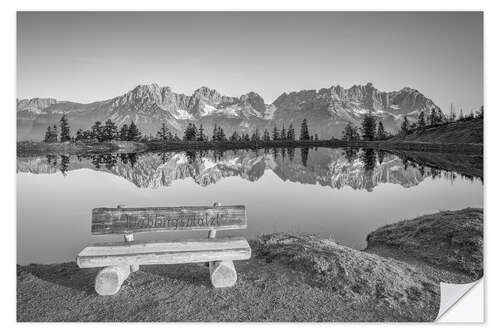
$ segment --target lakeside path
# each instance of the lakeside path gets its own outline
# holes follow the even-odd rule
[[[321,239],[312,235],[292,235],[280,233],[261,236],[258,240],[251,241],[253,254],[251,260],[235,262],[239,280],[234,287],[225,289],[212,289],[205,265],[178,265],[144,266],[128,278],[117,295],[106,297],[98,296],[92,288],[97,269],[80,269],[73,263],[17,266],[17,321],[271,321],[433,321],[439,310],[439,282],[467,283],[482,277],[483,229],[483,210],[469,208],[458,211],[446,211],[392,224],[375,230],[367,238],[368,248],[362,251],[340,245],[330,239]]]

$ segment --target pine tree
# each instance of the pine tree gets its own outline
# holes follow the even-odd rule
[[[120,129],[119,136],[120,140],[124,141],[128,140],[128,134],[129,128],[127,124],[123,124],[121,128]]]
[[[101,122],[97,120],[91,128],[91,138],[95,140],[102,141],[102,129]]]
[[[84,132],[81,128],[77,130],[75,140],[78,141],[84,140]]]
[[[289,126],[287,133],[287,140],[291,141],[295,141],[295,133],[294,128],[292,122]]]
[[[226,136],[222,127],[219,127],[217,131],[217,141],[226,141]],[[248,134],[247,135],[248,137]]]
[[[201,123],[199,128],[198,131],[197,141],[199,141],[203,142],[208,141],[206,135],[204,133],[204,129],[202,124]]]
[[[132,121],[129,127],[128,133],[127,140],[132,141],[138,141],[141,139],[142,135],[138,128],[133,121]]]
[[[251,140],[254,141],[260,141],[261,137],[260,139],[260,133],[258,128],[256,128],[254,133],[252,135]]]
[[[117,127],[114,122],[110,119],[107,119],[102,129],[102,133],[103,141],[108,141],[113,140],[118,136],[117,133]]]
[[[168,128],[167,128],[165,123],[162,123],[162,125],[159,131],[157,132],[156,137],[162,141],[167,141],[169,137],[169,133],[170,135]]]
[[[187,127],[184,132],[184,135],[183,140],[186,141],[192,141],[197,140],[197,129],[195,124],[189,123]]]
[[[310,140],[309,132],[308,128],[307,121],[308,120],[304,119],[301,125],[300,140],[302,141],[306,141]]]
[[[269,141],[271,140],[269,131],[266,129],[268,128],[264,129],[263,138],[264,141]]]
[[[236,132],[238,131],[234,131],[232,135],[230,136],[229,140],[233,142],[235,142],[240,141],[240,137],[238,133]]]
[[[71,140],[70,129],[66,115],[67,114],[63,114],[62,118],[60,120],[60,125],[61,129],[60,136],[60,141],[62,142],[66,142]]]
[[[45,134],[44,142],[50,143],[57,142],[57,136],[58,138],[57,132],[57,128],[55,125],[52,127],[50,126],[49,125]]]
[[[376,121],[371,112],[370,112],[364,116],[363,120],[361,125],[363,134],[363,140],[370,141],[374,140],[375,136],[376,126]]]
[[[318,141],[319,139],[319,137],[317,133],[315,133],[314,136],[314,141]]]
[[[218,128],[217,124],[215,124],[213,129],[212,140],[213,141],[218,141]]]
[[[275,125],[272,132],[272,140],[274,141],[278,141],[280,138],[279,132],[276,126],[277,125]]]
[[[387,134],[386,132],[383,124],[382,121],[379,121],[378,126],[376,137],[377,140],[385,140],[387,136]]]
[[[442,122],[442,114],[437,112],[435,108],[432,108],[431,113],[429,117],[429,121],[430,125],[436,125]],[[463,114],[461,109],[461,115],[463,118]]]
[[[46,143],[50,142],[51,134],[51,127],[49,126],[48,125],[47,129],[46,133],[45,131],[44,142],[48,142]]]
[[[418,117],[418,127],[420,130],[424,129],[426,125],[425,116],[423,111],[421,111]]]
[[[403,122],[401,126],[400,132],[402,135],[406,135],[408,133],[409,129],[409,122],[407,117],[405,115]]]
[[[283,142],[284,141],[287,139],[286,132],[284,124],[283,123],[282,128],[280,138]]]
[[[246,133],[242,135],[242,140],[246,142],[250,141],[250,137],[248,133]]]
[[[355,127],[350,123],[348,123],[343,131],[342,136],[342,140],[349,141],[355,141],[359,140],[359,134],[357,128]]]

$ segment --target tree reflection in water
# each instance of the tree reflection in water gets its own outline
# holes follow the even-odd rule
[[[220,150],[205,150],[177,152],[176,151],[138,154],[134,153],[102,154],[72,156],[68,155],[46,155],[43,164],[66,175],[71,170],[90,166],[97,170],[105,169],[117,173],[117,166],[134,169],[140,156],[141,162],[141,169],[154,168],[157,163],[165,164],[180,154],[185,155],[187,163],[193,166],[196,173],[205,172],[206,164],[204,159],[216,164],[215,168],[228,168],[240,175],[246,172],[252,172],[253,165],[259,165],[259,171],[277,166],[288,176],[294,174],[293,179],[300,182],[308,183],[312,179],[320,179],[328,184],[328,179],[343,172],[355,174],[356,167],[361,164],[366,180],[366,186],[369,190],[380,181],[381,171],[392,173],[401,170],[406,171],[398,176],[390,176],[392,180],[397,179],[421,179],[428,177],[434,179],[446,179],[453,183],[458,178],[466,179],[472,182],[483,179],[475,173],[459,172],[453,168],[453,162],[463,165],[474,165],[480,163],[482,159],[464,156],[446,159],[446,167],[439,167],[444,155],[419,153],[418,159],[433,159],[428,163],[422,163],[415,158],[408,156],[406,152],[397,152],[377,151],[373,149],[343,148],[340,154],[335,150],[326,148],[317,150],[309,148],[279,148],[274,147],[263,149],[233,150],[224,151]],[[294,158],[300,149],[300,161]],[[177,161],[168,167],[176,168]],[[226,166],[226,162],[231,162],[231,166]],[[335,165],[342,167],[336,170]],[[370,179],[379,177],[379,180]],[[308,169],[300,171],[303,167]],[[313,153],[315,158],[310,158]],[[253,179],[258,176],[252,175]],[[262,154],[265,158],[261,159]]]

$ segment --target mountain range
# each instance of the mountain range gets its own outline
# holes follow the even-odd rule
[[[139,85],[122,95],[107,100],[84,104],[68,101],[60,101],[50,98],[17,99],[17,140],[41,140],[48,126],[57,124],[63,113],[67,116],[74,134],[78,128],[89,129],[95,121],[113,120],[118,126],[134,121],[143,133],[154,135],[163,122],[170,130],[180,135],[189,122],[203,125],[208,135],[215,124],[222,127],[228,135],[235,130],[245,133],[251,133],[257,128],[287,127],[292,123],[297,133],[303,119],[307,119],[310,133],[316,133],[322,138],[340,137],[342,131],[347,123],[359,124],[366,113],[371,112],[384,123],[386,130],[394,132],[398,129],[405,115],[412,121],[416,121],[418,114],[422,111],[427,115],[434,108],[441,113],[441,109],[432,101],[417,90],[406,87],[398,91],[381,92],[370,83],[363,85],[355,85],[347,89],[338,85],[316,90],[305,90],[281,94],[272,104],[266,104],[261,96],[253,91],[238,97],[224,96],[216,90],[205,87],[198,88],[191,96],[174,92],[170,87],[161,87],[156,83],[145,85]]]

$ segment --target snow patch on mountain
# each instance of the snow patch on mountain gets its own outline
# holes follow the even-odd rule
[[[195,118],[189,113],[186,110],[182,109],[177,109],[175,112],[178,114],[173,114],[173,115],[176,119],[183,120],[194,120]]]

